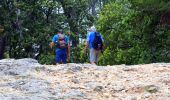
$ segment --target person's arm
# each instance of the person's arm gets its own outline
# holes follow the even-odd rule
[[[68,63],[70,60],[70,44],[68,44]]]
[[[70,44],[69,37],[66,37],[66,41],[68,45],[67,48],[68,48],[67,51],[68,55],[67,53],[67,59],[69,63],[70,60],[70,48],[71,50],[70,46],[71,48]]]
[[[51,41],[50,46],[51,50],[55,45],[56,37],[56,35],[52,38],[52,43]]]
[[[102,40],[103,44],[104,43],[104,39],[102,34],[100,34],[100,36]]]
[[[103,46],[102,47],[102,51],[103,51],[105,47],[104,43],[104,39],[102,34],[100,34],[102,40]]]
[[[50,48],[52,49],[54,47],[55,43],[53,42],[50,43]]]
[[[90,33],[88,33],[87,35],[86,44],[85,42],[85,47],[84,51],[86,52],[89,47],[89,43]]]
[[[86,43],[85,49],[87,50],[89,46],[89,42],[87,40]]]

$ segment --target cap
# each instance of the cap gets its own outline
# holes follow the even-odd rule
[[[59,28],[58,33],[63,33],[63,31],[64,30],[60,29]]]
[[[95,26],[92,26],[90,29],[90,31],[96,32],[96,30]]]

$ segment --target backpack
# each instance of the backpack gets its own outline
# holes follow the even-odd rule
[[[95,32],[95,37],[92,43],[92,47],[96,50],[102,50],[103,46],[103,44],[101,36],[99,32]]]
[[[58,34],[59,38],[57,42],[57,48],[58,48],[62,49],[67,48],[67,44],[65,39],[65,35],[63,34]]]

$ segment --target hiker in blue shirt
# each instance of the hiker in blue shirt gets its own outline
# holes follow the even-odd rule
[[[103,44],[104,40],[102,35],[98,32],[97,32],[95,27],[93,25],[90,29],[90,32],[88,32],[87,37],[85,50],[86,52],[89,46],[90,48],[90,63],[93,64],[98,64],[98,59],[101,52],[103,48]]]
[[[63,30],[59,30],[59,32],[55,35],[54,36],[52,39],[52,43],[51,41],[50,46],[52,49],[55,45],[56,47],[56,52],[55,50],[56,54],[56,64],[63,64],[68,63],[66,62],[70,60],[70,47],[69,40],[68,36],[65,35],[62,31]]]

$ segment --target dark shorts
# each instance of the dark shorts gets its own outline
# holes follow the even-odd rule
[[[67,63],[67,49],[58,49],[60,50],[56,50],[56,63]]]

